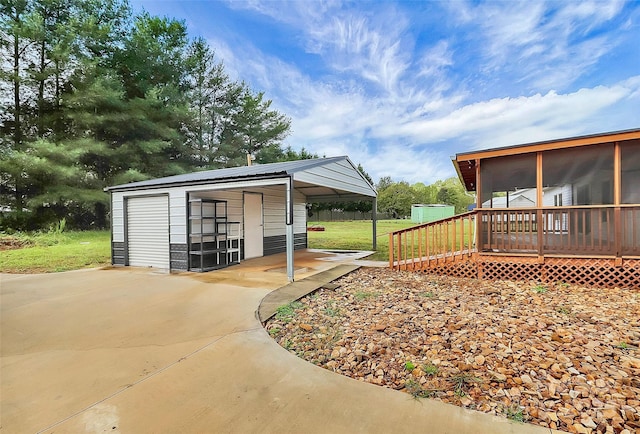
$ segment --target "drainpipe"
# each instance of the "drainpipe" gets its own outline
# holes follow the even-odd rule
[[[287,275],[289,282],[294,282],[294,243],[293,220],[293,179],[290,175],[286,184],[286,246],[287,268]]]

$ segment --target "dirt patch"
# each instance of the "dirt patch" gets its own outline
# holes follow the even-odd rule
[[[430,398],[547,427],[574,432],[640,432],[640,291],[587,288],[559,283],[545,286],[534,283],[489,282],[368,268],[363,268],[336,281],[338,288],[320,290],[302,299],[293,311],[277,315],[267,323],[266,328],[279,344],[306,360],[338,373],[385,387],[402,390],[418,398]]]
[[[0,239],[0,251],[9,250],[13,250],[18,249],[29,246],[31,244],[26,241],[16,237],[10,236],[2,236]]]

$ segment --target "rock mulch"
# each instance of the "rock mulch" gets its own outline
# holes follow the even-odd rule
[[[334,282],[338,288],[319,290],[281,309],[266,325],[268,331],[283,347],[318,366],[366,382],[407,392],[417,398],[429,398],[546,427],[578,433],[640,433],[640,291],[588,288],[564,284],[540,285],[534,283],[490,282],[369,268],[362,268]]]

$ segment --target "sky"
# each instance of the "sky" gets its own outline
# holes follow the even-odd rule
[[[361,164],[375,182],[386,175],[396,181],[431,183],[456,175],[450,158],[460,152],[614,131],[640,128],[640,1],[411,1],[291,1],[131,0],[134,11],[184,20],[190,36],[206,39],[232,78],[246,81],[254,91],[263,91],[276,109],[291,118],[292,132],[283,144],[327,157],[347,155],[354,164]]]

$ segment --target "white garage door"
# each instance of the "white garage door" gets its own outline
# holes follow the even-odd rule
[[[169,270],[169,238],[168,195],[132,198],[127,199],[127,225],[128,247],[129,265],[160,268]]]

